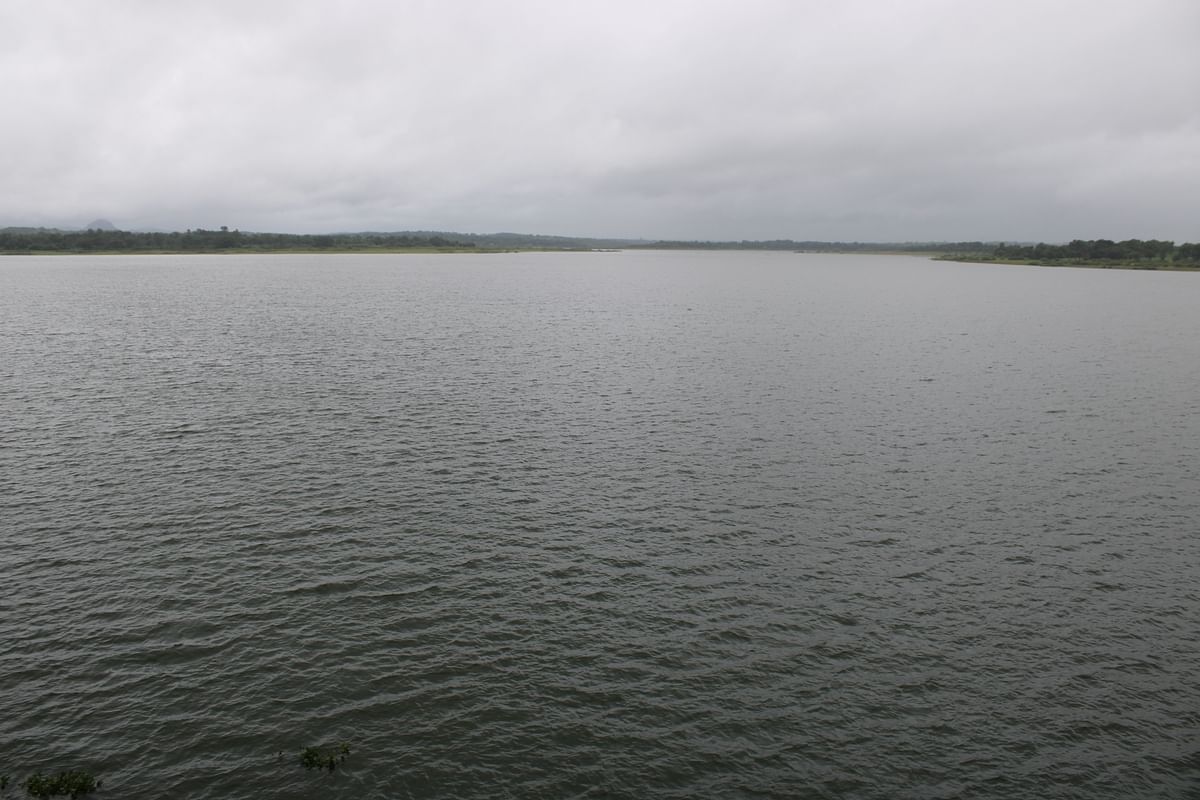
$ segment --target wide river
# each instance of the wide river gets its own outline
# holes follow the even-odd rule
[[[726,252],[627,252],[505,255],[17,257],[0,258],[0,768],[15,799],[32,772],[87,768],[104,782],[98,798],[1189,798],[1200,785],[1200,274],[953,264],[908,257]],[[352,751],[336,773],[305,772],[299,750],[344,742]]]

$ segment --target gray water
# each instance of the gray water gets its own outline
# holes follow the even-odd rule
[[[914,258],[753,253],[627,253],[435,256],[7,257],[0,267],[0,774],[87,767],[104,780],[100,798],[792,798],[1184,798],[1200,788],[1200,420],[1200,275],[948,264]],[[337,773],[306,773],[295,760],[300,748],[346,740],[352,753]]]

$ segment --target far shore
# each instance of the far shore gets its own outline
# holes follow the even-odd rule
[[[1158,271],[1167,272],[1200,271],[1200,265],[1188,264],[1174,264],[1167,262],[1121,262],[1080,259],[1049,260],[996,258],[992,257],[972,255],[945,254],[933,256],[933,260],[964,263],[1013,265],[1047,267],[1067,267],[1092,269]]]
[[[218,230],[190,229],[183,232],[131,232],[113,228],[78,230],[0,227],[0,255],[92,255],[109,256],[158,255],[401,255],[606,252],[663,250],[709,252],[770,252],[804,254],[901,255],[964,263],[1159,271],[1200,271],[1200,244],[1162,240],[1074,240],[1064,244],[1036,244],[972,241],[851,242],[845,241],[798,241],[790,239],[723,241],[662,239],[613,239],[513,233],[483,234],[423,231],[299,234],[248,232],[223,227]]]
[[[525,252],[540,252],[536,249],[490,248],[462,247],[431,247],[425,248],[291,248],[253,250],[245,249],[192,250],[107,250],[83,251],[39,250],[0,250],[0,256],[138,256],[177,255],[343,255],[366,254],[448,254],[467,253],[490,254]],[[585,251],[565,251],[556,250],[544,252],[589,252]]]
[[[537,248],[423,247],[399,248],[378,247],[333,248],[226,249],[200,250],[108,250],[86,251],[36,250],[0,250],[0,256],[131,256],[196,255],[392,255],[547,253],[621,252],[613,248],[575,248],[571,249]],[[1065,267],[1112,270],[1132,270],[1174,272],[1200,272],[1200,265],[1178,264],[1160,262],[1120,262],[1076,259],[1068,260],[1002,259],[983,255],[951,254],[934,251],[915,251],[882,250],[822,251],[824,255],[886,255],[927,257],[933,260],[971,264],[991,264],[1048,267]],[[626,249],[677,250],[689,250],[694,248],[634,248]],[[756,248],[743,248],[744,252],[761,252]],[[736,247],[723,252],[738,251]],[[807,251],[793,251],[805,255]]]

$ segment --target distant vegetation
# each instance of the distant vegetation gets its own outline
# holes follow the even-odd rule
[[[1158,240],[1075,240],[1067,244],[1014,244],[974,241],[950,242],[844,242],[777,240],[704,241],[607,239],[506,233],[476,234],[425,231],[310,234],[256,233],[222,228],[218,230],[192,229],[182,232],[134,232],[105,228],[71,231],[42,228],[0,228],[0,254],[57,253],[181,253],[471,251],[636,249],[691,250],[756,250],[821,253],[902,253],[938,256],[942,259],[981,262],[1075,265],[1151,269],[1200,269],[1200,245]]]
[[[1094,240],[1074,240],[1064,246],[1041,243],[1034,245],[998,244],[985,253],[959,251],[950,253],[944,257],[954,260],[1050,265],[1151,269],[1200,269],[1200,244],[1188,243],[1177,245],[1173,241],[1131,239],[1118,242],[1104,239]]]
[[[645,240],[555,236],[513,233],[473,234],[422,231],[337,233],[312,235],[244,232],[223,227],[219,230],[191,229],[184,232],[133,232],[99,227],[78,231],[38,228],[0,228],[0,254],[42,253],[215,253],[238,252],[360,252],[410,250],[560,250],[632,249],[767,250],[819,252],[989,253],[996,245],[979,242],[938,243],[875,243],[778,240],[760,241],[715,241]]]
[[[332,234],[310,235],[267,233],[247,233],[223,227],[219,230],[198,229],[170,233],[91,229],[82,231],[30,228],[0,228],[0,253],[129,253],[150,252],[199,253],[352,250],[435,249],[472,249],[477,246],[471,241],[439,235],[387,234]]]
[[[758,241],[749,240],[733,241],[686,241],[664,240],[637,246],[646,249],[752,250],[769,250],[822,253],[889,253],[940,254],[949,252],[960,253],[989,253],[996,244],[975,241],[965,242],[906,242],[898,243],[876,242],[849,242],[799,241],[783,239]]]
[[[192,229],[182,232],[133,232],[107,228],[90,228],[86,230],[65,230],[45,228],[9,227],[0,229],[0,254],[53,253],[202,253],[255,252],[368,252],[418,250],[508,251],[513,250],[584,250],[621,248],[648,244],[645,240],[572,237],[512,233],[474,234],[435,231],[367,232],[319,234],[299,234],[244,232],[223,227],[218,230]]]

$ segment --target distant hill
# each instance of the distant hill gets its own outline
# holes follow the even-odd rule
[[[110,221],[103,218],[99,218],[89,223],[85,228],[87,230],[92,230],[113,231],[117,230],[116,226]]]

